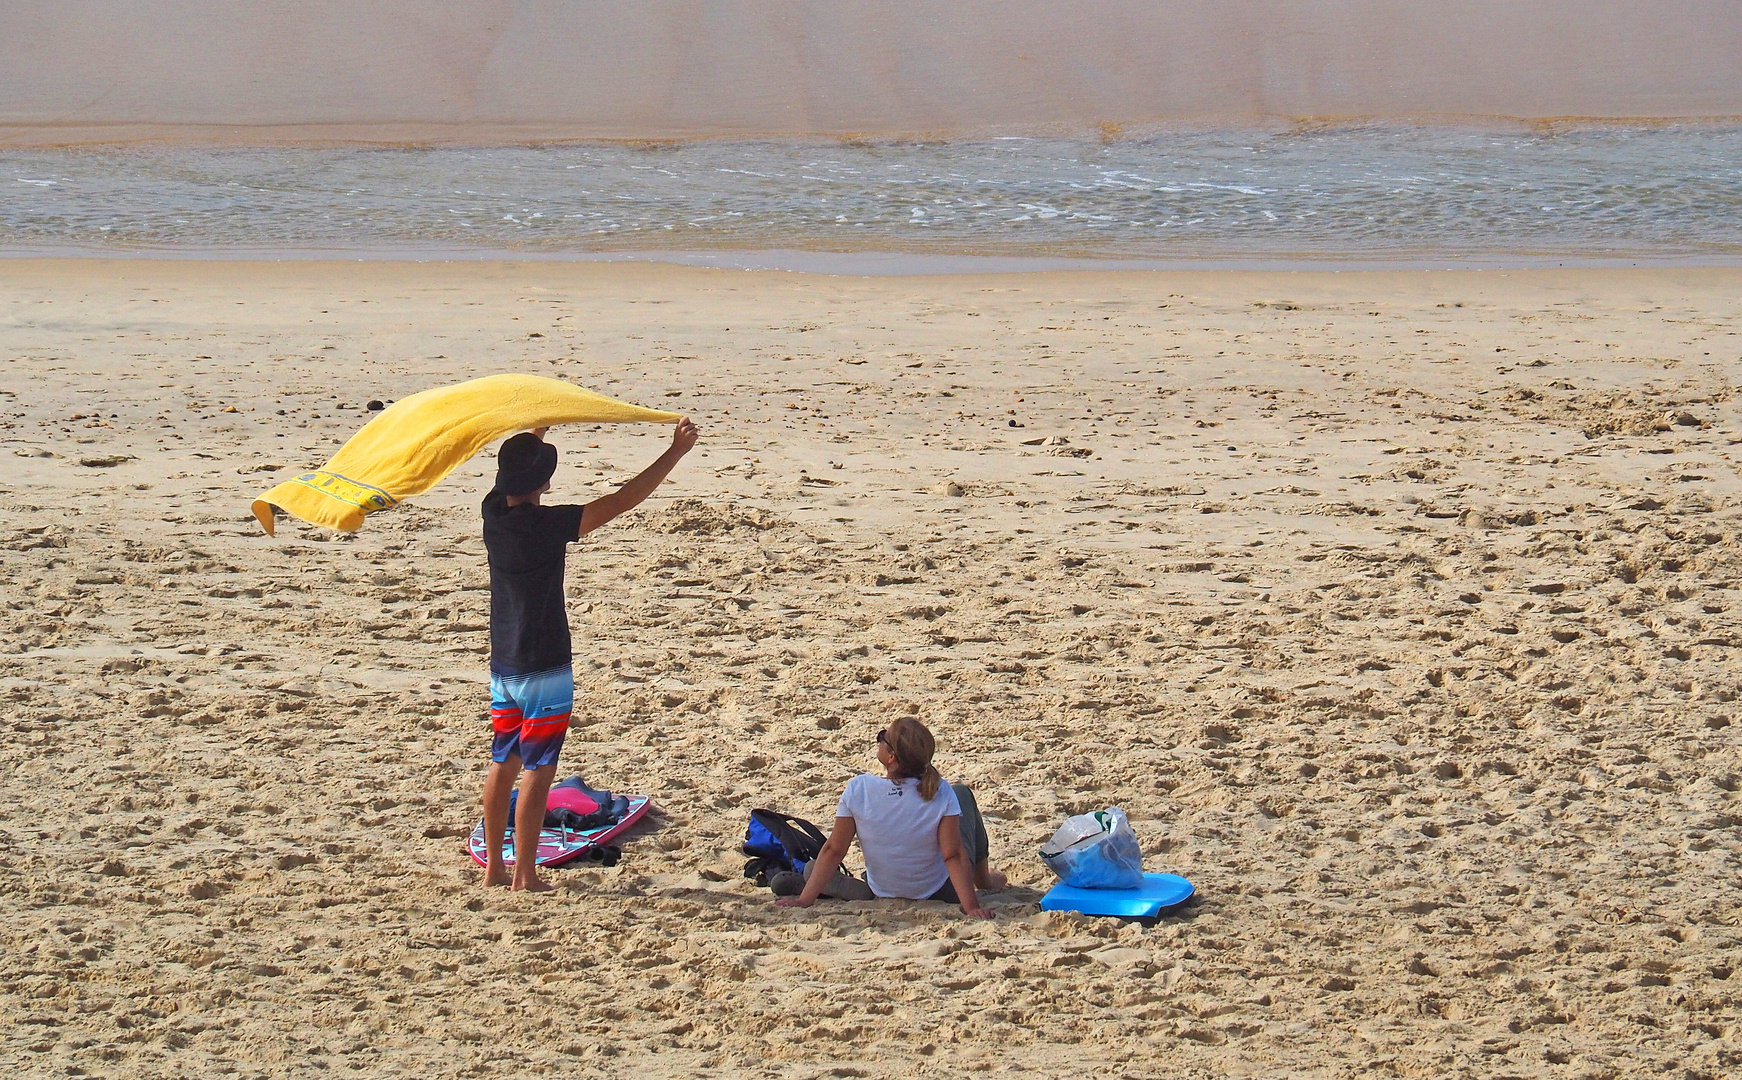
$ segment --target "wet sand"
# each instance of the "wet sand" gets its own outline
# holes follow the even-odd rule
[[[68,0],[0,9],[0,145],[48,145],[170,138],[222,142],[477,142],[815,135],[846,136],[1034,130],[1037,126],[1102,127],[1111,138],[1123,125],[1385,118],[1742,118],[1742,19],[1734,4],[1707,0],[1654,6],[1618,0],[1471,0],[1455,5],[1407,5],[1381,0],[1252,0],[1220,4],[1103,0],[1068,7],[1029,0],[879,0],[843,6],[776,0],[659,0],[634,6],[573,0],[446,3],[267,0],[215,9],[207,0]]]
[[[1742,1064],[1736,691],[1742,416],[1732,390],[1742,342],[1742,272],[1728,270],[1325,274],[1054,274],[863,279],[633,265],[103,262],[0,261],[0,689],[5,706],[0,1058],[25,1075],[858,1076],[1724,1076]],[[547,374],[698,418],[705,439],[654,501],[572,549],[569,578],[580,700],[563,762],[596,785],[654,795],[660,811],[614,868],[562,870],[549,898],[484,891],[464,851],[486,757],[487,580],[476,515],[487,459],[347,539],[293,524],[268,541],[247,503],[293,469],[317,464],[365,419],[363,402],[505,369]],[[987,924],[940,905],[890,902],[786,912],[741,879],[736,845],[750,807],[771,804],[823,822],[888,717],[914,709],[939,733],[943,774],[976,785],[1009,888]],[[1130,812],[1151,868],[1187,874],[1201,899],[1153,928],[1037,911],[1049,877],[1033,853],[1065,814],[1116,804]],[[587,499],[657,455],[661,429],[558,430],[557,496]]]

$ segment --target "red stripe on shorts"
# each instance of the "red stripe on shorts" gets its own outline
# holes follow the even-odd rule
[[[560,714],[524,721],[522,728],[522,738],[537,737],[543,737],[555,734],[567,727],[571,717],[571,712],[565,712]]]

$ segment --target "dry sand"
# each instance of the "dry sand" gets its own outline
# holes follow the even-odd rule
[[[1124,275],[855,279],[642,266],[104,262],[0,262],[0,692],[5,718],[0,1061],[27,1076],[959,1076],[1735,1076],[1741,1065],[1738,658],[1740,271]],[[483,890],[458,838],[472,824],[485,754],[487,580],[476,516],[487,460],[347,539],[297,526],[263,538],[247,501],[290,470],[317,463],[364,420],[363,401],[504,369],[549,374],[698,417],[705,441],[656,501],[573,550],[569,577],[581,699],[564,761],[596,784],[655,795],[662,812],[613,869],[564,870],[545,899]],[[887,717],[914,707],[939,733],[944,774],[976,784],[1010,888],[983,924],[942,905],[889,902],[788,912],[742,880],[736,845],[749,808],[769,803],[822,821]],[[1151,867],[1188,874],[1202,902],[1153,928],[1037,911],[1049,878],[1033,854],[1064,814],[1111,804],[1131,812]],[[656,455],[660,429],[559,430],[558,493],[587,498]]]
[[[465,0],[249,0],[64,0],[0,5],[0,145],[175,137],[244,141],[447,141],[924,132],[1157,122],[1245,122],[1264,117],[1742,117],[1742,11],[1733,0],[1463,0],[1448,5],[1393,0],[1079,0],[864,0],[851,4],[782,0]]]

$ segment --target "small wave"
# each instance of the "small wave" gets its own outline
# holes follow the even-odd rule
[[[603,143],[484,148],[201,148],[172,146],[69,150],[0,150],[0,166],[18,181],[0,207],[0,252],[99,244],[195,253],[256,248],[262,241],[289,250],[519,252],[529,257],[598,255],[661,243],[692,249],[838,248],[984,254],[1043,252],[1102,259],[1310,257],[1379,258],[1528,252],[1546,261],[1621,253],[1646,258],[1742,258],[1742,129],[1672,126],[1537,132],[1446,127],[1331,126],[1310,130],[1164,132],[1105,141],[1041,136],[851,144],[768,140],[638,145]]]

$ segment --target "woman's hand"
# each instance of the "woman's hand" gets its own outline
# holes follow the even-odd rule
[[[946,815],[941,819],[937,834],[940,851],[949,874],[949,878],[964,914],[972,918],[991,919],[994,912],[981,906],[974,885],[974,871],[961,844],[960,815]]]
[[[814,905],[815,900],[801,896],[780,897],[776,902],[778,906],[791,908],[793,907],[808,908]]]

